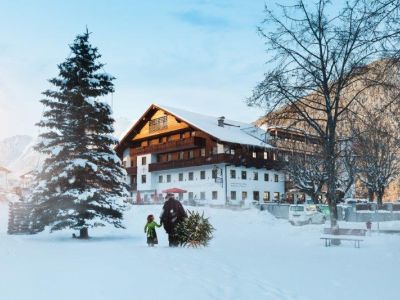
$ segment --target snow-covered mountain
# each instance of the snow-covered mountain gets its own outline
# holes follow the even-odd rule
[[[13,160],[7,167],[16,175],[21,175],[36,169],[41,166],[44,160],[44,155],[34,150],[34,146],[38,143],[38,138],[32,139],[30,143],[25,146],[25,147],[17,159]]]
[[[0,141],[0,165],[7,168],[12,171],[11,177],[16,177],[31,171],[41,166],[44,160],[44,156],[34,150],[34,146],[38,143],[38,139],[27,135],[17,135]],[[123,131],[126,131],[131,122],[125,118],[116,118],[116,122],[114,123],[115,130],[114,136],[119,137]]]
[[[10,177],[16,177],[33,170],[39,166],[43,161],[43,156],[39,153],[34,150],[34,145],[37,144],[37,139],[30,136],[24,135],[17,135],[0,141],[0,165],[7,168],[12,171]]]
[[[32,143],[33,139],[31,136],[23,135],[17,135],[0,141],[0,165],[8,168],[12,163],[19,159],[19,158],[26,149],[27,146]]]

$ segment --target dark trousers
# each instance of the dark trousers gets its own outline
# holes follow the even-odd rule
[[[177,236],[174,234],[168,234],[168,239],[170,248],[171,247],[175,247],[179,246],[179,242]]]

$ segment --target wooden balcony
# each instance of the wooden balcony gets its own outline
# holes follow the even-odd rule
[[[137,168],[136,166],[134,167],[129,167],[125,168],[127,172],[128,175],[136,175],[137,173]]]
[[[213,156],[205,157],[199,157],[191,159],[183,160],[176,160],[172,161],[155,163],[149,164],[149,172],[171,169],[182,168],[205,165],[213,164],[226,163],[230,165],[250,167],[272,169],[282,169],[282,163],[278,161],[268,160],[263,159],[244,156],[225,154],[218,154]]]
[[[131,155],[141,155],[147,153],[162,153],[171,152],[190,149],[194,148],[205,147],[205,139],[200,137],[191,137],[185,139],[166,142],[164,143],[151,145],[143,147],[131,148]]]

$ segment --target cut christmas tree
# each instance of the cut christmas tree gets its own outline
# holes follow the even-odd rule
[[[188,210],[188,217],[178,224],[176,230],[176,234],[178,239],[181,246],[190,247],[194,247],[207,246],[209,242],[213,237],[212,234],[215,229],[213,227],[210,223],[208,218],[204,218],[204,213],[200,214],[199,212],[193,211]]]
[[[36,149],[48,156],[37,178],[38,183],[33,193],[32,198],[38,205],[34,213],[35,219],[46,226],[50,226],[51,231],[68,228],[80,231],[79,238],[88,238],[88,228],[102,226],[109,223],[118,228],[123,228],[122,222],[124,206],[123,198],[128,195],[124,180],[126,173],[113,149],[117,141],[112,135],[114,121],[111,115],[111,108],[106,102],[104,97],[114,91],[113,83],[114,77],[103,71],[103,64],[97,61],[101,56],[96,48],[89,43],[89,33],[87,29],[84,34],[78,35],[70,47],[71,53],[67,59],[59,65],[59,75],[49,81],[54,88],[43,92],[46,98],[41,101],[46,109],[38,126],[47,130],[41,136],[41,142],[37,145]]]

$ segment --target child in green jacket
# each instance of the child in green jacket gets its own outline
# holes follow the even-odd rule
[[[147,235],[147,243],[149,247],[153,247],[156,244],[158,244],[158,241],[155,227],[161,227],[161,225],[157,224],[154,220],[154,216],[152,215],[148,215],[147,220],[147,222],[144,228],[144,231]]]

